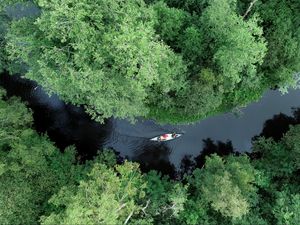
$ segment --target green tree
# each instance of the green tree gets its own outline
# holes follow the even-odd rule
[[[276,142],[271,138],[267,139],[261,138],[254,142],[253,151],[261,157],[253,161],[255,168],[261,172],[263,182],[259,189],[259,210],[262,215],[268,222],[268,224],[298,224],[300,212],[299,205],[300,182],[298,173],[300,168],[299,157],[299,142],[300,128],[299,124],[289,128],[291,129],[286,133],[282,139]]]
[[[299,79],[300,63],[300,23],[299,18],[300,14],[299,10],[300,2],[296,0],[285,0],[287,1],[275,0],[267,1],[263,0],[256,6],[254,11],[258,12],[263,20],[264,36],[268,43],[268,51],[261,69],[267,79],[269,86],[278,86],[285,89],[290,86],[296,86]]]
[[[206,50],[212,55],[208,62],[207,62],[219,76],[220,83],[217,88],[224,90],[223,105],[229,105],[229,109],[233,106],[242,105],[254,100],[253,92],[261,94],[260,88],[263,77],[257,73],[258,65],[261,65],[267,49],[263,36],[262,28],[258,25],[259,21],[258,17],[254,15],[246,21],[236,12],[236,1],[232,0],[223,0],[221,1],[212,1],[208,7],[204,11],[200,18],[204,27],[202,32],[207,33],[205,37]],[[240,92],[242,94],[236,94]]]
[[[21,101],[16,98],[12,98],[7,101],[3,100],[4,96],[4,92],[1,88],[0,111],[0,207],[0,224],[36,224],[41,214],[45,213],[49,207],[47,200],[64,185],[76,182],[77,178],[81,178],[81,166],[73,165],[75,161],[74,149],[70,147],[66,149],[63,154],[50,142],[46,136],[39,136],[36,132],[31,129],[32,121],[31,113]]]
[[[141,201],[145,196],[145,190],[146,184],[138,168],[138,165],[133,163],[126,162],[122,165],[118,165],[113,168],[109,168],[103,164],[95,163],[92,170],[88,175],[88,179],[80,182],[79,186],[67,186],[61,189],[58,194],[54,195],[50,201],[57,208],[47,217],[42,217],[42,224],[102,224],[127,224],[128,221],[137,220],[137,225],[139,220],[146,222],[139,218],[142,208]]]
[[[168,2],[169,5],[183,8],[172,8],[161,2],[153,4],[153,8],[157,12],[158,18],[158,22],[156,26],[156,31],[174,50],[182,55],[188,66],[188,78],[186,81],[186,88],[170,97],[151,103],[157,107],[152,108],[150,115],[163,121],[169,121],[174,122],[178,121],[185,122],[195,121],[221,111],[228,110],[238,106],[244,105],[259,98],[266,87],[263,81],[265,79],[262,73],[258,73],[259,67],[262,63],[267,50],[266,43],[264,39],[262,27],[259,26],[260,22],[259,18],[256,14],[246,20],[237,13],[237,1],[233,0],[215,1],[190,1],[181,4]],[[194,4],[194,10],[189,9],[192,4]]]
[[[190,19],[190,15],[185,11],[181,9],[173,8],[168,7],[166,3],[160,1],[153,5],[153,8],[156,13],[156,17],[157,21],[155,25],[156,32],[158,32],[160,36],[161,39],[163,40],[170,46],[175,50],[182,49],[182,48],[179,44],[179,38],[181,37],[181,33],[183,32],[187,25]]]
[[[277,195],[276,203],[274,207],[273,212],[277,220],[277,224],[280,225],[296,225],[300,223],[300,194],[292,194],[284,192],[279,192]]]
[[[297,126],[290,127],[290,129],[284,136],[278,144],[272,138],[268,139],[262,138],[255,142],[254,147],[254,151],[262,154],[262,159],[255,162],[256,166],[261,170],[263,170],[272,177],[287,177],[291,175],[295,172],[300,169],[300,125],[295,125]]]
[[[180,212],[184,210],[184,204],[187,198],[186,188],[178,182],[173,181],[169,181],[167,177],[162,177],[153,171],[145,175],[141,174],[137,163],[126,162],[122,165],[108,166],[101,163],[96,159],[93,163],[91,172],[89,173],[88,178],[80,182],[79,186],[67,186],[63,188],[49,200],[54,206],[52,213],[48,216],[43,216],[41,220],[43,224],[93,224],[97,223],[112,224],[167,224],[176,222]]]
[[[54,0],[48,1],[36,0],[37,5],[44,11],[37,20],[29,18],[13,21],[8,37],[7,49],[10,54],[10,59],[15,60],[20,59],[29,66],[29,70],[25,77],[36,81],[40,84],[50,93],[56,93],[65,101],[84,105],[88,113],[100,121],[111,116],[132,119],[137,116],[147,116],[148,95],[155,94],[157,101],[171,91],[177,92],[184,85],[185,71],[185,65],[180,56],[175,55],[169,47],[157,40],[154,31],[154,12],[140,0],[118,1],[87,0],[83,1],[71,0],[66,1]]]
[[[228,217],[234,220],[240,218],[248,213],[251,207],[255,205],[257,200],[256,189],[253,184],[255,181],[256,172],[250,163],[248,158],[244,156],[237,157],[231,156],[226,159],[226,163],[218,155],[213,155],[207,158],[205,168],[201,170],[197,169],[194,172],[194,177],[191,181],[196,189],[196,194],[199,194],[201,200],[207,207],[209,206],[214,210],[221,213],[225,218]]]
[[[8,145],[14,141],[14,140],[18,140],[23,131],[32,125],[33,120],[31,111],[28,110],[24,104],[18,98],[14,97],[11,98],[6,101],[2,100],[6,97],[6,93],[4,89],[0,88],[0,129],[1,127],[0,134],[0,141],[1,139],[0,147],[3,147],[4,145]]]
[[[151,171],[144,177],[147,182],[146,193],[148,207],[144,210],[146,214],[151,216],[154,220],[154,224],[176,224],[179,218],[179,214],[184,210],[184,205],[188,198],[187,185],[184,185],[179,182],[170,180],[167,176],[162,176],[156,171]]]

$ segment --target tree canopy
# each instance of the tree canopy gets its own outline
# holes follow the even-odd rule
[[[284,89],[290,86],[295,86],[299,80],[300,62],[300,26],[299,15],[300,5],[299,1],[295,0],[282,1],[278,0],[274,0],[270,1],[261,1],[255,10],[261,17],[263,21],[264,35],[268,43],[268,51],[263,64],[261,70],[265,75],[267,82],[274,86],[279,86]]]
[[[229,155],[221,157],[215,154],[206,157],[204,167],[195,168],[191,173],[185,175],[180,179],[171,179],[157,171],[141,172],[139,164],[127,161],[117,164],[116,155],[111,151],[103,150],[92,160],[79,163],[76,157],[76,149],[71,146],[61,151],[50,141],[46,135],[40,134],[33,130],[33,121],[31,112],[17,97],[7,98],[4,90],[0,88],[0,224],[42,224],[46,225],[57,224],[134,224],[138,225],[163,224],[194,225],[198,224],[217,225],[251,225],[288,224],[295,225],[299,224],[300,207],[300,178],[299,145],[300,125],[291,126],[289,130],[281,139],[276,141],[271,138],[258,138],[253,144],[253,154]]]
[[[0,25],[0,30],[4,25],[7,31],[0,38],[0,68],[4,67],[13,73],[19,64],[26,67],[25,77],[36,81],[50,93],[58,94],[63,101],[85,106],[86,110],[94,119],[101,121],[112,116],[132,120],[140,116],[164,122],[178,123],[195,121],[213,114],[242,106],[259,98],[266,89],[279,87],[283,90],[291,86],[296,87],[300,69],[299,60],[300,45],[299,30],[299,2],[295,0],[284,1],[274,0],[253,2],[246,0],[213,0],[209,1],[131,0],[125,2],[120,0],[97,1],[57,0],[34,0],[30,1],[4,0],[1,4],[2,14],[10,19]],[[10,8],[26,8],[29,1],[40,10],[39,14],[34,11],[23,16],[13,17]]]
[[[50,142],[46,136],[41,136],[31,129],[32,123],[32,117],[31,113],[20,100],[14,97],[6,101],[3,100],[4,96],[4,92],[1,88],[0,113],[0,174],[0,224],[36,224],[40,215],[44,213],[49,207],[47,200],[51,195],[59,190],[62,186],[76,181],[76,176],[80,175],[80,166],[73,165],[75,162],[75,153],[72,147],[66,149],[64,153],[60,153],[56,147]]]
[[[56,93],[65,101],[84,105],[86,109],[92,116],[101,120],[112,116],[132,119],[137,116],[146,116],[148,111],[146,105],[148,95],[158,89],[161,96],[171,91],[177,92],[184,84],[185,66],[180,56],[176,55],[167,45],[157,39],[153,28],[154,12],[140,0],[120,1],[68,1],[53,0],[49,1],[36,1],[37,5],[41,8],[43,13],[38,19],[26,18],[13,21],[10,31],[7,36],[9,40],[7,46],[11,59],[24,61],[29,67],[25,77],[36,81],[51,93]]]
[[[132,121],[138,117],[150,118],[162,122],[176,123],[193,122],[219,112],[231,110],[257,100],[268,88],[279,88],[283,91],[298,85],[300,70],[300,1],[292,0],[126,0],[0,0],[0,73],[7,71],[11,74],[19,74],[38,83],[50,94],[56,94],[65,102],[83,106],[93,119],[102,122],[109,117],[126,118]],[[191,164],[191,172],[182,175],[182,179],[172,179],[155,170],[142,172],[139,164],[127,161],[118,164],[114,152],[98,149],[100,154],[91,161],[80,162],[76,159],[77,151],[72,145],[61,151],[49,139],[46,134],[39,134],[34,130],[31,110],[16,97],[7,98],[4,90],[0,88],[0,224],[45,224],[125,224],[148,225],[152,224],[209,225],[237,225],[300,224],[300,125],[296,125],[296,120],[283,137],[261,137],[254,141],[252,154],[233,155],[231,151],[221,156],[213,154],[206,157],[198,157]]]

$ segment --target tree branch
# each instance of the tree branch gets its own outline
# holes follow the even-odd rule
[[[124,223],[124,225],[126,225],[133,214],[133,211],[132,211],[127,218]]]
[[[145,206],[145,207],[142,208],[143,213],[146,215],[146,212],[145,211],[148,206],[150,202],[150,198],[148,201],[147,199],[147,202]]]
[[[258,0],[253,0],[250,4],[247,10],[243,16],[243,19],[245,19],[245,18],[251,10],[253,6],[257,1]]]
[[[119,211],[126,206],[126,203],[122,204],[117,210],[117,213]]]

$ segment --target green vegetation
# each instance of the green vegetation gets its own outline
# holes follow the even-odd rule
[[[101,151],[96,158],[83,164],[78,164],[75,155],[75,149],[71,147],[66,148],[63,152],[59,151],[47,137],[37,134],[32,128],[32,114],[19,99],[14,97],[9,99],[5,97],[5,93],[1,88],[0,114],[0,223],[8,225],[15,224],[42,224],[46,225],[67,224],[134,224],[139,225],[162,224],[179,224],[194,225],[198,224],[217,225],[256,225],[281,224],[298,225],[300,221],[300,180],[299,176],[300,166],[300,125],[292,126],[280,141],[276,142],[270,138],[259,138],[254,144],[253,149],[256,159],[251,159],[246,155],[221,157],[214,154],[206,158],[205,167],[194,169],[190,175],[185,175],[182,180],[172,180],[154,170],[144,174],[140,170],[138,164],[126,161],[119,166],[116,162],[116,157],[112,151]]]
[[[4,101],[5,97],[5,92],[1,88],[0,113],[0,182],[0,224],[37,224],[41,215],[47,215],[53,207],[48,202],[49,198],[54,194],[63,193],[64,187],[73,187],[80,186],[84,184],[83,180],[88,178],[88,174],[97,171],[98,176],[101,175],[103,180],[104,175],[99,168],[107,168],[102,164],[106,163],[109,167],[115,164],[114,155],[102,154],[92,163],[88,162],[84,165],[78,165],[75,160],[75,152],[73,147],[66,148],[63,154],[50,142],[46,136],[40,136],[31,128],[32,124],[32,117],[31,113],[19,99],[14,98]],[[131,174],[124,174],[128,176],[134,173],[133,169],[137,167],[137,165],[129,163],[120,167],[119,173],[128,170]],[[119,182],[118,178],[107,169],[107,174],[115,177],[113,185]],[[130,187],[128,187],[129,198],[135,195]],[[127,190],[125,184],[120,186],[120,191]],[[111,188],[112,193],[116,193]],[[132,178],[127,176],[125,179]],[[108,198],[110,193],[107,193]],[[101,163],[100,165],[95,163]],[[115,204],[115,202],[110,203]]]
[[[265,37],[268,43],[268,51],[261,69],[262,73],[264,73],[268,83],[269,83],[273,86],[278,86],[285,88],[291,85],[295,85],[295,81],[298,81],[299,77],[300,59],[300,30],[299,11],[300,3],[296,0],[288,0],[284,1],[278,0],[274,0],[270,1],[262,1],[256,9],[263,21]]]
[[[60,153],[45,136],[39,136],[36,132],[31,129],[32,123],[32,119],[31,112],[26,109],[25,105],[16,98],[12,98],[7,101],[2,100],[4,92],[1,88],[0,113],[0,176],[0,224],[36,224],[41,214],[48,210],[50,206],[47,202],[51,195],[59,191],[61,187],[70,183],[74,183],[77,179],[81,179],[80,172],[81,166],[75,166],[74,148],[70,147],[64,153]]]
[[[29,16],[2,22],[8,29],[0,35],[0,69],[4,67],[12,72],[17,71],[18,65],[27,65],[28,70],[23,76],[36,81],[50,93],[57,93],[64,101],[79,105],[84,105],[87,111],[94,119],[101,121],[111,116],[133,120],[139,116],[173,123],[192,122],[216,113],[242,106],[259,98],[266,89],[278,87],[285,91],[287,87],[296,87],[300,68],[300,43],[299,0],[260,0],[256,1],[244,0],[191,0],[187,1],[167,0],[130,0],[126,1],[116,0],[46,0],[32,0],[41,11],[40,16]],[[3,0],[0,6],[4,17],[8,8],[29,1]]]
[[[7,18],[4,14],[0,12],[0,73],[4,71],[3,70],[6,66],[5,60],[6,62],[7,56],[5,50],[5,36],[8,24],[8,22]],[[0,11],[1,9],[1,4],[0,6]]]
[[[29,66],[29,70],[24,77],[35,80],[47,89],[50,93],[55,92],[63,99],[68,102],[85,105],[87,111],[94,117],[100,119],[107,118],[113,116],[121,118],[133,118],[137,116],[146,116],[148,111],[146,106],[147,98],[150,93],[160,92],[162,96],[171,91],[177,93],[184,85],[185,66],[180,56],[176,55],[168,46],[157,40],[153,26],[154,20],[154,12],[141,1],[135,0],[125,1],[65,1],[56,0],[52,1],[36,1],[43,11],[42,15],[38,19],[28,18],[13,21],[7,36],[8,41],[7,48],[11,60],[21,60]]]
[[[43,86],[49,94],[56,93],[66,102],[84,106],[87,112],[95,119],[102,122],[111,116],[133,120],[139,116],[172,123],[192,122],[216,113],[231,110],[258,99],[267,88],[279,88],[284,91],[289,87],[297,87],[300,69],[300,1],[292,0],[142,0],[1,0],[0,5],[0,72],[19,73]],[[204,168],[196,168],[179,180],[173,180],[154,170],[143,174],[136,163],[126,161],[119,165],[113,152],[102,150],[95,159],[80,164],[76,159],[76,149],[71,146],[60,152],[46,135],[41,135],[34,131],[31,111],[17,98],[7,98],[4,91],[0,88],[0,224],[10,225],[53,224],[127,224],[146,225],[150,224],[223,225],[265,225],[269,224],[300,225],[300,125],[295,125],[279,140],[260,138],[254,142],[253,149],[256,158],[252,159],[246,155],[221,157],[216,155],[207,156]],[[33,4],[40,10],[40,15],[14,16],[9,12],[11,8],[25,8]]]
[[[296,87],[300,70],[300,0],[292,0],[125,0],[0,0],[0,72],[19,73],[43,86],[49,94],[56,93],[66,102],[84,106],[87,112],[95,119],[102,122],[111,116],[133,120],[140,116],[173,123],[192,122],[216,113],[231,110],[258,99],[266,89]],[[252,158],[246,155],[221,157],[214,154],[205,158],[205,167],[194,169],[180,180],[173,180],[154,170],[143,174],[136,163],[126,161],[119,165],[113,152],[102,150],[95,159],[80,164],[76,159],[76,149],[71,146],[60,152],[46,135],[41,135],[34,131],[31,111],[17,98],[7,98],[4,91],[0,88],[0,224],[9,225],[54,224],[123,224],[148,225],[152,224],[209,225],[274,225],[300,225],[300,125],[295,125],[279,140],[260,138],[254,142]],[[32,3],[40,10],[40,14],[15,17],[8,12],[12,7],[25,9]]]

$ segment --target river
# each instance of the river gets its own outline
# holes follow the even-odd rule
[[[134,125],[127,121],[113,118],[106,120],[105,124],[96,123],[85,113],[83,107],[77,107],[63,102],[55,95],[50,97],[34,82],[6,74],[1,74],[0,83],[7,91],[9,96],[15,95],[21,97],[33,111],[35,129],[41,133],[47,133],[51,140],[62,150],[69,145],[75,145],[82,159],[90,159],[97,154],[98,149],[111,148],[119,152],[121,156],[142,163],[147,170],[156,169],[167,172],[179,166],[183,157],[189,155],[193,158],[199,155],[202,151],[209,152],[219,151],[220,154],[235,151],[242,152],[251,151],[252,138],[262,132],[266,120],[270,119],[276,114],[275,120],[270,120],[268,124],[272,131],[265,127],[265,133],[271,132],[270,136],[281,134],[288,129],[288,124],[294,123],[292,117],[292,108],[300,107],[300,90],[290,90],[288,94],[282,95],[279,91],[273,90],[266,91],[260,101],[253,103],[242,109],[238,115],[231,113],[226,113],[208,118],[191,125],[161,125],[151,120],[145,120],[139,119]],[[148,140],[155,136],[172,131],[185,133],[182,137],[169,142],[159,143]]]

